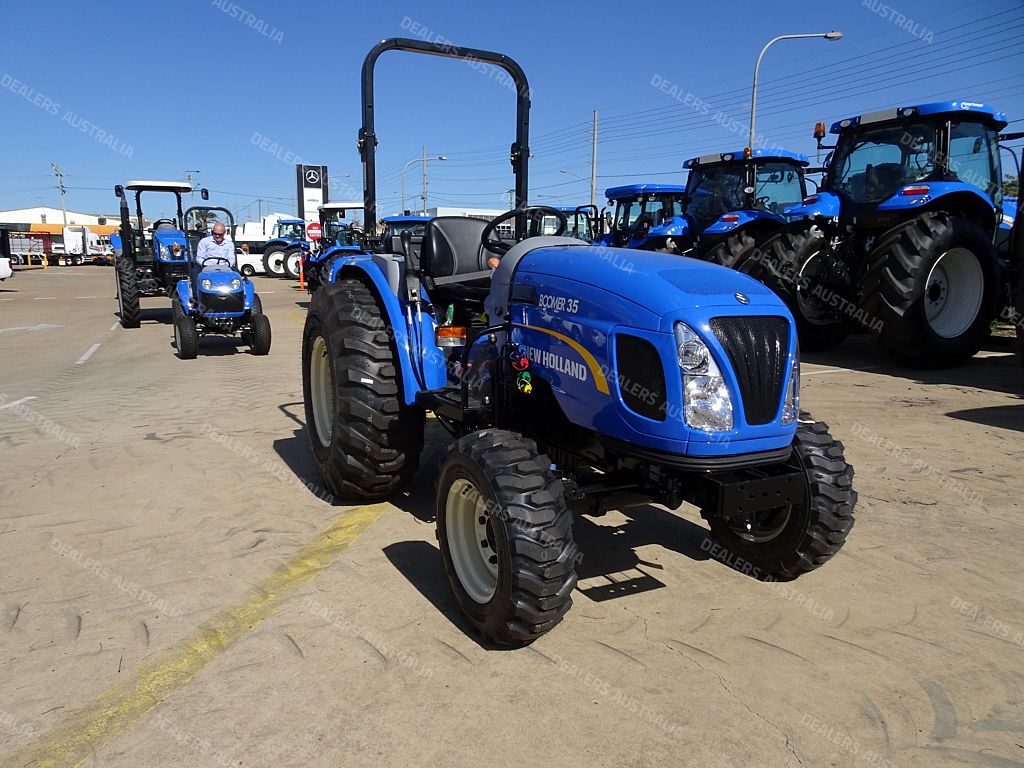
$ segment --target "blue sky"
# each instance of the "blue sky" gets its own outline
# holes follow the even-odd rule
[[[682,161],[696,155],[745,145],[753,64],[762,45],[777,34],[841,30],[842,41],[786,40],[773,45],[762,63],[757,129],[766,142],[813,154],[812,124],[902,103],[964,98],[994,104],[1014,121],[1008,130],[1024,130],[1024,4],[1019,0],[859,0],[660,4],[523,2],[515,5],[448,1],[354,3],[193,0],[171,3],[66,2],[9,4],[0,33],[0,147],[0,209],[59,204],[50,162],[64,169],[69,209],[114,213],[113,184],[132,178],[182,179],[193,169],[214,200],[249,218],[258,210],[294,210],[294,158],[328,165],[335,182],[332,199],[361,196],[361,168],[354,144],[360,123],[360,66],[369,47],[386,36],[419,36],[508,53],[524,67],[533,90],[531,202],[577,204],[589,201],[591,112],[597,108],[599,124],[598,200],[606,187],[640,180],[683,181]],[[429,165],[429,204],[505,208],[512,179],[506,151],[514,136],[514,93],[493,75],[451,60],[390,52],[377,67],[378,196],[382,215],[400,209],[401,168],[421,151],[450,158]],[[420,166],[413,163],[406,177],[407,207],[421,192]]]

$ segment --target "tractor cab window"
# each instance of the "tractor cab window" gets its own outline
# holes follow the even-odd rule
[[[359,231],[350,226],[346,226],[338,222],[329,222],[327,226],[327,233],[326,240],[331,244],[335,244],[339,246],[348,247],[352,246],[361,247]]]
[[[842,136],[831,167],[834,171],[833,189],[850,200],[855,204],[878,203],[892,196],[905,184],[926,180],[935,171],[936,143],[936,129],[931,123],[873,128]]]
[[[759,163],[756,168],[754,202],[755,208],[771,212],[781,216],[786,207],[799,203],[805,197],[801,171],[794,164],[779,162]]]
[[[614,223],[615,229],[620,232],[631,231],[638,231],[642,229],[660,225],[672,217],[681,215],[684,207],[683,195],[678,193],[654,193],[642,195],[632,200],[618,201]]]
[[[563,236],[572,237],[590,242],[592,240],[589,216],[585,212],[565,211],[564,214],[567,221],[566,228]],[[560,222],[556,216],[545,216],[541,226],[541,235],[553,235],[557,230]]]
[[[400,237],[403,232],[410,231],[412,237],[424,237],[426,224],[423,222],[387,222],[387,236],[392,237]]]
[[[686,213],[704,227],[708,226],[723,214],[732,211],[746,209],[745,180],[745,167],[739,163],[698,168],[691,171],[688,180],[688,201]]]
[[[976,187],[993,198],[993,203],[998,205],[1001,198],[1001,186],[999,180],[998,150],[993,132],[978,122],[953,122],[951,126],[948,169],[951,178]]]
[[[277,237],[292,240],[299,240],[304,239],[305,235],[304,226],[302,223],[277,223]]]

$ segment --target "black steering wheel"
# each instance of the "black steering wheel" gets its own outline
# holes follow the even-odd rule
[[[211,262],[215,263],[221,261],[225,262],[229,267],[233,265],[232,264],[231,260],[226,257],[220,256],[210,256],[204,258],[201,264],[201,266],[205,268],[207,264]]]
[[[511,210],[490,221],[481,234],[481,244],[485,250],[501,257],[510,250],[512,245],[493,236],[499,225],[520,215],[524,215],[532,224],[535,231],[545,216],[554,216],[558,221],[558,227],[553,236],[562,236],[568,228],[568,219],[562,211],[548,206],[527,206],[523,208]]]

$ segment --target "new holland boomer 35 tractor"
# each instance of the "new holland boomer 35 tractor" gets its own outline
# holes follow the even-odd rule
[[[442,216],[427,223],[418,261],[405,246],[402,253],[362,253],[334,260],[328,282],[313,295],[304,328],[302,362],[306,420],[312,453],[326,487],[348,499],[385,499],[414,472],[423,444],[427,411],[456,437],[437,473],[435,505],[440,552],[455,597],[467,620],[492,643],[526,644],[556,626],[570,607],[580,553],[573,539],[570,505],[582,511],[660,501],[673,510],[685,502],[696,505],[744,570],[761,578],[789,579],[820,566],[839,550],[853,524],[853,471],[827,427],[799,410],[799,367],[794,323],[783,303],[763,285],[734,271],[679,256],[599,247],[565,236],[526,237],[528,219],[540,231],[545,217],[559,218],[564,235],[566,216],[556,209],[527,205],[529,87],[520,65],[502,54],[406,39],[388,39],[373,47],[362,66],[363,122],[358,141],[364,166],[365,216],[373,222],[376,213],[373,71],[383,51],[409,51],[477,61],[503,68],[517,84],[517,131],[510,151],[518,207],[491,221]],[[517,243],[497,238],[498,227],[514,219]]]
[[[781,295],[797,317],[803,347],[827,348],[840,342],[849,326],[866,327],[902,362],[925,368],[956,364],[976,354],[1003,300],[1007,303],[1016,268],[995,246],[1003,213],[999,140],[1022,135],[998,136],[1007,123],[1004,115],[981,103],[950,101],[895,108],[838,121],[830,129],[837,137],[820,190],[784,212],[792,222],[762,246],[749,271]],[[826,133],[820,123],[814,133],[820,144]]]
[[[190,259],[182,203],[182,194],[193,191],[189,184],[175,181],[130,181],[125,185],[116,185],[114,191],[120,202],[120,232],[110,237],[114,250],[119,314],[122,326],[126,328],[138,328],[141,321],[140,297],[171,296],[179,279],[188,276]],[[152,223],[152,235],[147,238],[143,223],[142,196],[144,192],[173,194],[176,205],[176,219],[158,219]],[[133,227],[126,192],[134,192],[137,225]],[[208,199],[208,191],[202,189],[202,199]]]

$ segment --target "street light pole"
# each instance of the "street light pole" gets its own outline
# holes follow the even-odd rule
[[[202,173],[198,170],[192,170],[190,171],[186,171],[187,177],[188,182],[191,189],[191,206],[195,207],[195,190],[193,184],[193,174]]]
[[[749,134],[748,145],[744,151],[745,157],[751,157],[755,139],[755,127],[756,105],[758,78],[761,61],[765,53],[772,44],[781,40],[788,39],[813,38],[823,38],[830,41],[842,39],[842,33],[834,30],[827,33],[788,34],[778,36],[769,41],[762,49],[756,61],[754,73],[751,102]]]
[[[442,161],[447,160],[446,156],[442,155],[426,157],[424,146],[422,156],[409,160],[403,167],[401,181],[402,188],[401,191],[403,214],[406,209],[405,180],[405,175],[408,168],[415,163],[423,163],[423,176],[424,190],[423,194],[424,210],[424,215],[426,208],[426,163],[429,161]]]

